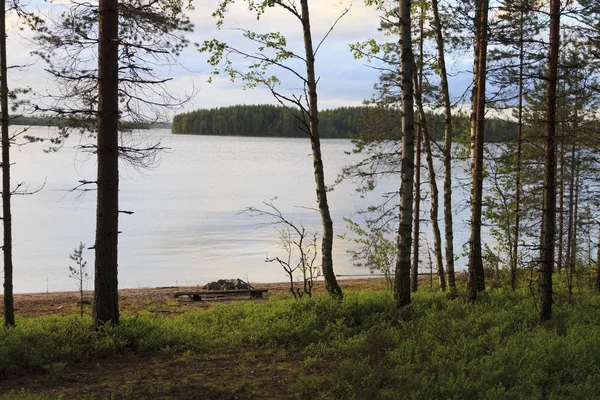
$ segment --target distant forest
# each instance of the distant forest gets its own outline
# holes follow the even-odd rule
[[[296,137],[303,137],[307,134],[301,129],[299,121],[285,108],[272,105],[239,105],[210,109],[203,109],[176,115],[173,119],[171,129],[173,134],[184,134],[230,136]],[[360,106],[358,107],[342,107],[334,109],[324,110],[319,113],[319,126],[321,138],[353,138],[370,131],[376,126],[391,132],[395,130],[399,136],[400,117],[399,113],[388,111],[382,118],[382,112],[372,107]],[[501,141],[516,137],[516,126],[509,122],[497,119],[487,120],[486,135],[486,141]],[[443,135],[443,119],[441,115],[435,114],[428,114],[428,120],[429,128],[434,140],[442,139]],[[469,124],[465,118],[456,117],[460,125]],[[386,119],[382,124],[381,119]]]
[[[84,125],[90,125],[95,126],[96,122],[95,120],[87,120],[68,118],[64,118],[53,116],[29,116],[17,115],[10,117],[9,124],[12,125],[37,126],[49,126],[72,127],[76,127]],[[139,129],[164,128],[170,128],[170,124],[166,123],[151,123],[141,122],[119,121],[120,129],[124,130]]]

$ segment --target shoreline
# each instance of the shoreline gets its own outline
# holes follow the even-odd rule
[[[184,299],[175,299],[174,294],[181,291],[200,290],[200,285],[189,286],[148,287],[119,289],[120,313],[134,313],[146,311],[164,314],[180,314],[192,308],[205,308],[217,304],[228,303],[239,300],[230,298],[198,301],[191,301]],[[57,292],[22,293],[14,295],[15,311],[17,318],[24,317],[51,316],[49,315],[63,316],[78,315],[80,293],[76,291],[61,291]],[[383,277],[374,276],[361,278],[355,277],[340,277],[338,281],[344,290],[377,289],[385,289],[386,283]],[[271,282],[267,283],[251,283],[255,289],[269,289],[265,297],[261,299],[255,299],[251,301],[268,301],[269,297],[290,295],[289,288],[289,282]],[[93,296],[93,290],[85,290],[84,294],[85,314],[91,316],[91,304]],[[314,293],[321,293],[325,291],[324,281],[320,279],[314,286]],[[0,317],[4,316],[3,307],[0,311]],[[0,300],[5,296],[0,295]]]

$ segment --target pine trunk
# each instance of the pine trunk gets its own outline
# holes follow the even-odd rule
[[[11,198],[10,175],[10,147],[8,105],[7,63],[6,42],[6,5],[4,0],[2,0],[0,5],[1,9],[0,20],[0,113],[2,153],[2,172],[3,236],[4,286],[4,318],[5,326],[15,326],[13,285],[12,231]]]
[[[511,267],[510,265],[511,276],[510,281],[513,292],[516,288],[518,261],[518,255],[520,231],[520,219],[521,173],[522,149],[523,113],[523,98],[524,76],[524,12],[521,10],[520,29],[519,56],[519,73],[518,108],[517,151],[515,188],[515,206],[514,229],[511,257]]]
[[[399,2],[400,10],[401,60],[402,92],[402,153],[401,168],[400,207],[400,220],[398,233],[397,250],[398,255],[395,272],[394,296],[398,307],[403,307],[409,305],[411,301],[410,286],[411,226],[413,206],[414,150],[415,139],[414,128],[414,107],[413,103],[414,91],[412,82],[413,68],[413,61],[411,31],[411,0],[402,0]]]
[[[574,241],[573,239],[575,234],[574,229],[575,224],[574,221],[574,212],[576,199],[575,198],[575,146],[575,139],[572,135],[571,152],[570,181],[569,184],[569,200],[567,222],[566,258],[566,271],[569,301],[570,303],[571,291],[571,265],[573,246]]]
[[[541,236],[540,247],[541,251],[538,275],[538,284],[540,295],[539,321],[543,322],[551,320],[552,310],[552,278],[554,259],[556,208],[556,179],[555,174],[556,152],[556,102],[558,59],[560,36],[560,0],[551,0],[550,9],[550,43],[548,57],[548,75],[546,87],[546,124],[544,180]]]
[[[420,123],[416,126],[416,154],[415,159],[415,195],[413,219],[413,248],[412,253],[413,255],[411,271],[411,288],[412,292],[416,292],[418,289],[418,279],[420,240],[420,207],[421,185],[421,155],[422,129]]]
[[[574,206],[572,218],[572,233],[570,245],[569,271],[568,278],[568,301],[570,305],[572,302],[572,295],[575,271],[576,271],[577,251],[577,235],[578,220],[579,186],[580,173],[579,168],[579,158],[576,151],[577,146],[578,128],[578,99],[576,95],[575,100],[575,108],[573,126],[573,133],[572,138],[573,142],[572,147],[572,171],[571,169],[572,178],[571,182],[574,187],[574,199],[572,202]]]
[[[487,57],[487,25],[489,0],[478,0],[476,13],[475,44],[475,58],[474,85],[473,94],[471,138],[471,153],[472,157],[471,174],[471,185],[470,206],[471,210],[470,245],[468,267],[469,273],[468,277],[466,301],[476,300],[478,292],[485,290],[485,279],[482,256],[481,243],[482,202],[483,182],[483,156],[485,116],[485,104]]]
[[[445,232],[445,243],[446,265],[447,281],[450,294],[455,295],[456,290],[454,266],[453,227],[452,204],[452,181],[451,158],[452,139],[453,135],[451,104],[444,51],[444,44],[441,23],[439,15],[439,5],[437,0],[432,0],[433,19],[438,55],[437,59],[440,72],[441,86],[444,108],[444,210]]]
[[[597,291],[600,291],[600,227],[599,225],[598,244],[597,250],[596,267],[596,274],[595,279],[594,286]]]
[[[577,253],[577,237],[578,215],[579,189],[579,177],[580,179],[579,170],[575,173],[577,174],[575,182],[575,206],[573,218],[573,233],[571,247],[571,256],[569,262],[568,292],[568,303],[571,304],[572,302],[572,295],[574,283],[574,279],[576,271]]]
[[[564,169],[565,163],[565,147],[564,134],[561,138],[560,153],[560,170],[559,193],[559,207],[557,215],[559,219],[558,234],[557,244],[558,248],[557,265],[557,269],[559,274],[561,273],[563,262],[564,234],[564,199],[565,173]]]
[[[309,11],[308,0],[301,0],[302,20],[304,42],[306,57],[308,95],[309,105],[310,131],[311,146],[312,148],[317,201],[322,222],[323,229],[322,248],[322,269],[326,287],[330,295],[338,299],[342,299],[342,291],[338,283],[334,272],[332,251],[334,235],[333,230],[333,222],[330,213],[327,197],[323,164],[320,145],[317,88],[317,82],[315,72],[315,61],[312,40]]]
[[[118,190],[119,182],[118,159],[118,124],[119,120],[118,77],[118,0],[99,0],[98,76],[98,140],[97,145],[98,157],[96,230],[95,247],[95,288],[93,317],[96,325],[100,326],[108,323],[119,324],[118,289],[117,269],[118,261],[117,253],[118,247]]]

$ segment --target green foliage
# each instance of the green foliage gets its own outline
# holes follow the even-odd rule
[[[171,127],[172,133],[179,134],[254,136],[281,137],[305,137],[306,133],[298,119],[293,116],[300,110],[291,113],[284,107],[269,105],[239,105],[212,109],[203,109],[175,115]],[[394,128],[400,125],[399,113],[394,110],[384,110],[361,106],[363,107],[343,107],[319,111],[320,136],[326,138],[355,138],[365,145],[379,139],[385,141],[396,138]],[[486,141],[504,140],[515,136],[515,125],[506,121],[490,119],[487,126]],[[443,139],[443,116],[436,114],[427,114],[432,139],[437,140]],[[465,124],[468,128],[468,117],[456,117],[455,124]],[[468,139],[468,131],[465,137]]]
[[[118,3],[119,120],[130,121],[120,126],[143,124],[142,126],[156,122],[159,115],[164,115],[164,107],[179,107],[188,100],[188,96],[171,96],[166,85],[167,79],[159,77],[155,67],[162,67],[177,63],[175,59],[190,42],[185,36],[193,31],[193,25],[186,13],[192,5],[184,0],[131,1],[125,0]],[[99,34],[98,2],[93,3],[67,4],[57,16],[44,18],[45,23],[35,30],[32,53],[47,64],[46,71],[61,83],[57,102],[49,108],[41,104],[34,104],[34,113],[56,116],[59,121],[68,123],[69,127],[85,132],[92,132],[96,129],[98,65],[97,51]],[[73,122],[89,121],[88,123],[71,126]]]
[[[206,110],[199,110],[177,115],[173,118],[172,133],[211,135],[259,136],[276,137],[305,137],[306,133],[303,129],[298,119],[293,114],[300,114],[299,109],[291,114],[287,108],[270,105],[240,105]],[[363,122],[370,113],[369,107],[342,107],[330,110],[324,110],[319,113],[320,136],[327,138],[347,138],[355,136],[363,129]]]
[[[356,236],[350,237],[346,234],[339,236],[343,239],[349,240],[360,246],[358,250],[350,250],[349,252],[355,265],[369,268],[371,273],[377,272],[383,274],[387,282],[388,289],[392,290],[393,276],[393,270],[396,263],[395,261],[397,253],[396,244],[393,236],[389,235],[389,230],[366,222],[366,228],[348,218],[344,218],[348,229]]]
[[[328,365],[332,372],[326,376],[329,397],[337,398],[374,399],[397,398],[564,398],[593,398],[600,390],[600,354],[596,351],[600,333],[600,296],[587,294],[572,308],[558,301],[554,321],[547,325],[537,325],[535,301],[527,290],[517,292],[499,291],[490,293],[477,303],[468,305],[439,294],[420,292],[415,294],[413,303],[405,309],[397,311],[392,295],[386,292],[347,292],[342,304],[326,296],[315,296],[297,301],[273,299],[266,303],[240,302],[196,310],[171,318],[148,313],[124,316],[119,326],[108,326],[99,331],[93,329],[91,318],[49,317],[20,320],[16,328],[0,328],[0,375],[7,376],[24,371],[52,371],[69,363],[131,352],[161,352],[208,351],[225,347],[254,346],[278,347],[302,352],[306,358],[305,368]]]
[[[77,283],[77,288],[80,294],[80,316],[83,317],[84,309],[84,304],[83,292],[86,287],[87,283],[89,279],[89,275],[86,268],[87,264],[83,257],[83,251],[86,245],[80,242],[79,246],[74,249],[73,253],[70,254],[69,257],[76,265],[74,266],[69,265],[69,277],[73,279]]]

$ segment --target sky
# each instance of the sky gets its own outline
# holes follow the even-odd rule
[[[318,78],[319,105],[320,109],[358,105],[373,95],[373,85],[377,80],[378,72],[364,60],[354,60],[348,44],[366,41],[371,38],[382,39],[382,35],[378,30],[380,12],[372,7],[365,6],[362,0],[311,0],[311,23],[314,44],[319,43],[333,23],[345,9],[349,8],[348,12],[339,22],[323,44],[316,58],[316,67]],[[189,111],[200,108],[211,108],[239,104],[257,104],[276,103],[271,94],[265,88],[244,89],[241,82],[231,82],[229,78],[220,76],[213,78],[212,83],[208,82],[213,68],[206,63],[207,55],[199,53],[194,45],[189,45],[178,59],[178,65],[164,66],[160,71],[160,75],[171,79],[168,85],[170,91],[179,96],[193,95],[190,101],[174,112]],[[218,0],[195,0],[194,9],[187,12],[195,27],[194,32],[188,36],[191,43],[198,43],[215,38],[225,41],[234,47],[248,49],[248,42],[241,37],[240,28],[262,32],[280,32],[284,34],[291,49],[299,53],[303,52],[302,31],[299,22],[287,11],[280,9],[270,9],[258,21],[254,12],[246,10],[245,2],[239,1],[229,9],[222,29],[218,30],[211,14],[217,8]],[[41,94],[55,90],[56,84],[44,70],[45,63],[29,54],[33,48],[29,40],[30,34],[17,29],[13,20],[13,27],[8,34],[8,51],[9,65],[27,66],[11,69],[8,76],[11,88],[29,86]],[[282,80],[280,88],[286,94],[297,93],[300,86],[297,80],[286,74],[275,71]],[[468,76],[459,74],[450,81],[456,96],[460,95],[470,80]],[[58,9],[49,12],[48,5],[44,5],[43,14],[56,13]],[[465,60],[449,60],[459,66]]]

